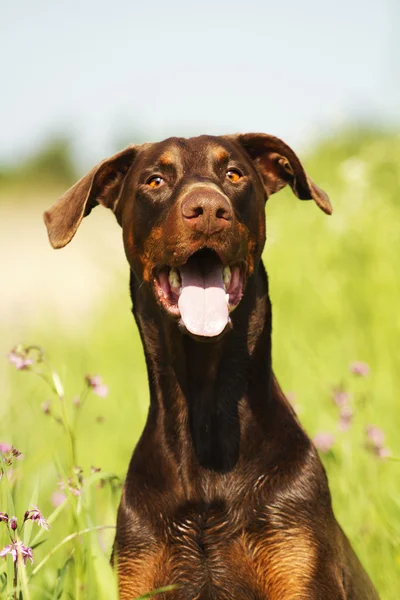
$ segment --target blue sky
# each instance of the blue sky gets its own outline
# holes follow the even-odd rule
[[[352,118],[400,123],[400,49],[398,27],[400,14],[396,0],[369,2],[361,0],[298,0],[203,1],[196,3],[187,1],[87,0],[61,2],[38,0],[10,0],[0,5],[0,65],[2,76],[0,99],[0,161],[12,161],[27,153],[51,134],[64,131],[75,140],[74,148],[84,162],[96,161],[114,149],[117,141],[129,143],[136,136],[153,140],[176,134],[221,133],[240,131],[263,131],[276,134],[295,146],[305,147],[313,140]]]

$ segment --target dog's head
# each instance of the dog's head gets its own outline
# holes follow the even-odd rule
[[[220,137],[204,136],[189,139],[170,138],[162,142],[131,146],[100,163],[64,194],[44,216],[51,244],[56,249],[68,244],[76,232],[83,217],[88,215],[94,206],[101,204],[111,209],[122,227],[126,256],[135,276],[149,287],[165,313],[183,323],[192,336],[218,337],[229,322],[229,314],[239,304],[246,284],[261,256],[265,240],[264,204],[270,195],[289,184],[297,197],[303,200],[313,199],[324,212],[330,214],[332,210],[328,197],[308,176],[295,153],[281,139],[265,134],[241,134]]]

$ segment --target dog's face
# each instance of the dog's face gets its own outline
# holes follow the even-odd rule
[[[264,215],[265,193],[261,180],[251,160],[241,148],[227,139],[202,136],[186,140],[172,138],[138,153],[134,168],[129,172],[121,198],[122,205],[121,221],[127,258],[133,270],[139,279],[149,284],[162,307],[171,316],[182,321],[188,331],[196,336],[212,337],[220,334],[229,322],[229,314],[240,302],[247,277],[253,273],[255,262],[260,258],[265,238],[265,220]]]
[[[203,136],[188,139],[171,138],[162,142],[129,147],[98,165],[69,190],[44,216],[53,248],[63,247],[71,240],[83,218],[99,203],[111,208],[122,228],[127,259],[137,278],[151,289],[161,309],[168,316],[181,322],[193,336],[203,338],[217,337],[228,327],[230,313],[240,302],[248,279],[260,258],[265,240],[264,204],[269,195],[289,184],[300,199],[313,199],[326,214],[332,211],[327,195],[309,179],[295,153],[282,140],[263,134],[245,134],[219,137]]]

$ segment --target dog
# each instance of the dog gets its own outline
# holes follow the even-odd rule
[[[377,600],[378,595],[333,515],[326,474],[312,442],[302,428],[273,373],[271,363],[271,310],[267,276],[261,259],[266,237],[264,209],[268,197],[288,185],[300,200],[313,200],[327,215],[333,211],[327,194],[310,179],[294,151],[280,139],[266,134],[239,134],[215,137],[171,138],[161,142],[132,145],[97,165],[61,197],[44,215],[51,246],[59,249],[70,242],[82,221],[98,203],[112,210],[122,228],[125,251],[131,272],[130,285],[134,314],[143,343],[149,379],[150,405],[146,426],[131,459],[118,513],[113,559],[118,575],[120,599],[130,600],[152,590],[172,585],[158,597],[177,600]]]

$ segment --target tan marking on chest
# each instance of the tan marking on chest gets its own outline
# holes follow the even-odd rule
[[[116,566],[118,574],[119,594],[119,600],[131,600],[153,591],[156,587],[157,574],[162,570],[162,561],[164,553],[164,549],[161,545],[159,550],[155,552],[145,554],[141,553],[139,557],[135,556],[134,552],[120,554]]]
[[[196,518],[181,519],[171,523],[166,541],[155,545],[152,553],[143,553],[137,558],[133,552],[121,557],[118,566],[121,600],[131,600],[152,590],[176,583],[179,588],[159,597],[168,600],[207,600],[211,598],[221,600],[303,600],[308,597],[317,562],[316,547],[311,533],[304,527],[292,526],[278,532],[259,531],[255,533],[243,530],[240,526],[235,529],[224,514],[201,525]]]
[[[309,596],[310,585],[315,571],[317,560],[316,547],[310,532],[303,528],[293,528],[268,536],[264,539],[259,536],[258,540],[246,535],[242,536],[241,543],[244,552],[248,554],[258,580],[263,586],[263,590],[269,600],[303,600]]]

